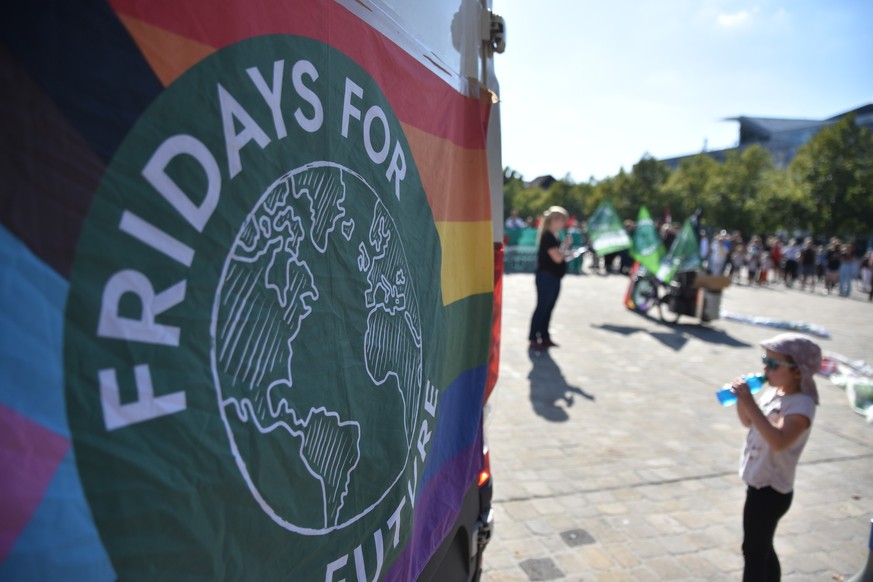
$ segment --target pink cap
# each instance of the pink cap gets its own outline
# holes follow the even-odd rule
[[[815,382],[813,376],[821,369],[822,355],[821,349],[816,342],[804,335],[790,332],[777,335],[759,343],[762,347],[777,353],[790,356],[801,372],[801,393],[808,395],[818,404],[819,399]]]

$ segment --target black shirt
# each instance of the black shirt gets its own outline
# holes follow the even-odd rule
[[[827,251],[826,258],[827,269],[831,271],[835,271],[840,269],[841,261],[841,252],[837,249],[831,249]]]
[[[804,248],[801,252],[801,261],[803,265],[808,266],[814,266],[816,262],[816,251],[811,248]]]
[[[539,246],[537,260],[537,272],[541,271],[551,273],[559,278],[563,277],[567,269],[567,264],[563,260],[559,263],[555,263],[549,255],[548,251],[552,248],[558,248],[560,245],[556,237],[549,230],[544,230],[542,234]]]

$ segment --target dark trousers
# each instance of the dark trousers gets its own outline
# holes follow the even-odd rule
[[[785,264],[785,279],[793,282],[798,276],[798,268],[799,266],[797,260],[787,260]]]
[[[779,581],[781,576],[781,568],[773,546],[773,541],[778,521],[789,510],[794,493],[783,494],[769,487],[758,489],[748,487],[743,516],[744,539],[742,547],[745,563],[743,582],[762,582]]]
[[[537,271],[535,277],[537,292],[537,305],[532,317],[529,340],[534,342],[538,339],[544,341],[550,338],[548,330],[552,313],[560,291],[561,279],[557,276],[551,273],[543,271]]]

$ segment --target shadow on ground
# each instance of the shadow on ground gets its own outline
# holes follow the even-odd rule
[[[680,350],[692,337],[705,342],[739,348],[751,346],[750,344],[732,337],[722,330],[702,325],[692,324],[667,324],[657,319],[640,314],[645,318],[664,327],[670,331],[651,331],[643,327],[623,326],[608,324],[592,325],[593,328],[629,336],[635,333],[646,333],[666,346],[676,351]]]
[[[541,351],[529,350],[528,354],[532,364],[532,368],[528,376],[530,383],[530,401],[536,414],[552,422],[563,422],[569,419],[567,408],[574,406],[576,394],[590,401],[595,401],[595,396],[578,387],[568,384],[557,364],[545,350]]]

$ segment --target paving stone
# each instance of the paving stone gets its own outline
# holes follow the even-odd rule
[[[571,577],[575,575],[579,575],[592,572],[590,566],[585,562],[583,558],[578,552],[565,550],[554,554],[552,557],[560,569],[564,572],[567,577]]]
[[[483,567],[486,571],[493,570],[508,569],[514,567],[517,561],[510,551],[500,545],[495,544],[495,547],[489,547],[483,558]]]
[[[609,569],[614,566],[614,562],[610,557],[601,547],[587,546],[583,546],[578,550],[584,562],[591,568],[597,570]]]
[[[529,578],[526,573],[516,566],[512,568],[485,572],[483,577],[486,582],[529,582]]]
[[[646,561],[646,565],[657,575],[663,580],[674,580],[684,577],[688,574],[683,566],[673,557],[655,557]]]
[[[608,551],[617,565],[626,570],[636,567],[640,564],[640,560],[635,553],[624,544],[609,545]]]
[[[668,553],[672,555],[678,555],[696,552],[702,549],[696,543],[688,534],[679,534],[677,535],[670,535],[661,537],[659,541]]]
[[[518,562],[525,559],[539,557],[547,554],[549,552],[537,537],[530,538],[513,540],[505,542],[501,545],[507,549]]]
[[[537,558],[524,560],[518,564],[527,575],[529,580],[534,581],[556,580],[564,577],[564,573],[560,570],[551,558]]]
[[[640,540],[629,545],[630,549],[636,556],[643,560],[667,554],[666,549],[665,549],[658,539]]]
[[[530,531],[525,527],[524,523],[512,520],[495,518],[495,524],[500,524],[495,529],[494,538],[501,540],[510,540],[524,538],[530,535]]]
[[[531,501],[516,501],[507,503],[503,506],[507,513],[516,520],[525,520],[539,517],[539,512]]]
[[[646,521],[659,532],[663,534],[670,534],[681,533],[685,531],[683,525],[670,515],[664,514],[654,514],[646,517]]]
[[[545,520],[555,532],[565,531],[576,527],[578,522],[570,516],[565,514],[560,514],[556,515],[551,515],[544,518]]]
[[[637,579],[630,572],[622,571],[610,571],[608,572],[603,572],[597,573],[596,578],[597,582],[637,582]]]
[[[687,554],[676,557],[677,562],[687,571],[689,576],[693,578],[698,578],[706,580],[713,580],[719,573],[713,564],[707,560],[702,556],[698,554]]]
[[[554,498],[543,498],[541,499],[535,499],[531,500],[532,504],[541,515],[548,515],[560,513],[564,513],[566,509],[565,501]]]
[[[677,511],[671,516],[686,529],[693,530],[702,529],[710,525],[712,521],[712,517],[709,512],[703,511],[694,512],[686,511]]]
[[[635,582],[655,582],[662,579],[653,571],[647,567],[643,567],[641,568],[637,568],[630,571],[630,575]]]
[[[717,570],[723,574],[739,571],[743,568],[743,560],[740,552],[731,552],[718,548],[702,551],[699,555],[709,561]]]
[[[606,515],[615,515],[624,514],[628,513],[628,508],[626,505],[617,503],[607,504],[597,505],[596,507],[599,513]]]
[[[568,550],[567,546],[560,536],[561,535],[553,535],[538,538],[550,555],[553,555]]]
[[[575,529],[566,531],[560,533],[560,536],[569,547],[576,547],[578,546],[592,544],[596,542],[595,538],[585,530],[581,529]]]
[[[672,327],[627,311],[620,304],[628,282],[622,277],[579,276],[565,278],[553,321],[553,334],[562,347],[532,358],[526,348],[526,329],[535,300],[531,275],[510,275],[505,278],[501,377],[492,400],[494,411],[488,430],[495,487],[496,529],[485,559],[485,581],[529,580],[520,563],[550,558],[565,580],[738,580],[742,569],[742,509],[746,491],[735,470],[746,433],[733,412],[717,406],[711,393],[727,379],[760,366],[758,342],[776,331],[722,320],[702,328],[689,320]],[[873,481],[869,477],[873,459],[873,429],[847,407],[845,393],[821,378],[818,383],[821,400],[812,434],[798,469],[794,505],[781,522],[775,539],[785,580],[817,580],[855,573],[866,560]],[[767,289],[732,287],[724,292],[723,307],[736,312],[826,325],[833,338],[821,341],[823,348],[857,359],[871,357],[864,347],[873,345],[873,326],[865,325],[871,314],[868,302],[801,293],[774,285]],[[545,367],[565,385],[596,396],[590,401],[577,392],[571,408],[558,403],[566,418],[554,423],[534,411],[530,398],[542,388],[532,383],[531,371]],[[559,533],[579,529],[588,532],[596,542],[571,548]]]

